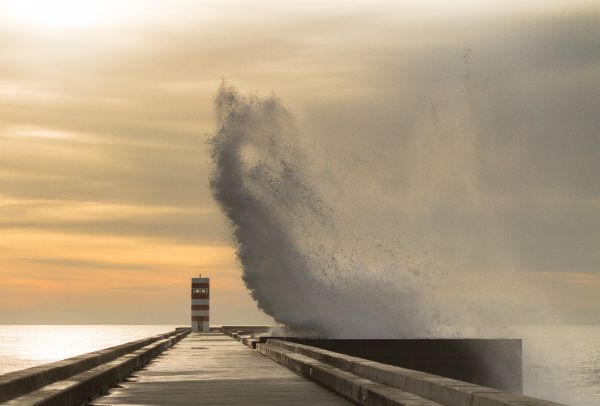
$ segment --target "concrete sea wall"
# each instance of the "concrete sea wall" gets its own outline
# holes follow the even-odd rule
[[[522,388],[521,340],[446,340],[407,340],[403,345],[401,340],[325,340],[285,337],[272,337],[253,334],[249,327],[238,331],[228,329],[226,333],[266,356],[317,383],[360,405],[377,406],[443,406],[565,406],[554,402],[529,397],[518,393]],[[491,383],[497,386],[511,387],[517,391],[503,390],[427,372],[389,364],[389,362],[406,363],[425,369],[440,370],[448,375],[465,375],[474,380],[493,380],[499,378],[493,374],[513,375]],[[498,369],[482,377],[477,375],[485,368],[494,370],[495,365]],[[331,349],[364,355],[360,357],[330,350]],[[452,371],[453,362],[457,369],[464,369],[468,372]],[[366,357],[378,358],[388,362],[378,362]]]
[[[258,351],[279,363],[361,405],[446,406],[559,406],[556,403],[466,382],[437,375],[373,361],[366,359],[343,354],[307,345],[279,339],[268,339],[263,342],[246,342],[254,345]]]
[[[81,405],[89,399],[142,367],[153,358],[179,341],[189,333],[190,329],[185,328],[93,352],[55,362],[17,371],[0,376],[0,403],[8,405]]]
[[[516,393],[522,393],[522,341],[517,339],[321,339],[285,338],[289,341],[382,363],[424,372]]]

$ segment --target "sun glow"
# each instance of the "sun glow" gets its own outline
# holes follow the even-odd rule
[[[108,1],[86,0],[14,0],[0,3],[11,20],[18,23],[39,27],[64,29],[73,28],[87,28],[111,21],[110,5]]]

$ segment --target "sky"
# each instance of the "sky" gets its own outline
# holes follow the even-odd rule
[[[211,323],[266,323],[271,319],[260,312],[242,282],[228,223],[210,195],[211,163],[206,141],[216,129],[214,97],[223,79],[250,94],[277,95],[295,116],[310,148],[332,152],[326,159],[348,162],[352,172],[382,187],[392,181],[390,174],[405,167],[379,166],[363,161],[357,151],[375,151],[386,162],[394,162],[394,152],[404,147],[394,136],[424,125],[424,117],[452,121],[457,92],[467,90],[477,107],[476,128],[484,134],[483,160],[494,163],[482,168],[477,190],[494,203],[498,229],[502,229],[502,250],[512,265],[546,287],[566,323],[600,323],[600,50],[600,6],[586,1],[374,1],[246,2],[242,1],[57,1],[0,0],[0,324],[188,323],[190,278],[201,274],[212,278]],[[488,253],[477,239],[463,238],[468,255]],[[380,196],[394,202],[402,201],[402,189]]]

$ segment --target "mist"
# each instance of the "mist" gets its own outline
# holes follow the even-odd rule
[[[464,50],[465,75],[450,105],[436,106],[432,104],[401,131],[384,134],[363,133],[364,145],[375,139],[379,148],[343,142],[333,152],[318,144],[319,138],[301,135],[297,121],[276,97],[243,96],[234,88],[223,83],[216,97],[219,130],[210,142],[214,171],[211,181],[213,193],[231,223],[246,286],[263,311],[293,331],[333,337],[424,337],[488,333],[516,323],[546,319],[549,307],[542,293],[534,286],[528,273],[519,273],[506,246],[500,206],[485,176],[508,161],[518,171],[528,171],[512,153],[519,146],[506,144],[503,150],[479,124],[468,71],[469,50]],[[493,154],[501,157],[491,162],[485,158]]]

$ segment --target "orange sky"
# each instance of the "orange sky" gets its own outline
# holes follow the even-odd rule
[[[112,1],[58,1],[0,0],[0,323],[188,323],[189,278],[201,273],[212,278],[211,323],[259,323],[271,320],[257,309],[242,283],[226,221],[211,197],[208,185],[210,162],[204,142],[215,129],[213,97],[223,78],[246,90],[279,94],[309,132],[316,130],[301,119],[324,112],[353,114],[345,101],[354,100],[358,106],[395,86],[410,99],[425,99],[416,89],[418,80],[429,81],[430,71],[412,68],[426,57],[452,49],[459,62],[464,48],[478,41],[495,41],[502,34],[538,21],[542,25],[559,15],[581,16],[574,2],[535,1],[523,7],[521,2],[425,2],[418,7],[409,2],[356,3],[338,2],[308,2],[290,7],[277,2]],[[576,270],[536,269],[541,280],[569,288],[579,299],[572,302],[576,308],[589,308],[600,282],[593,258]],[[598,208],[598,197],[564,194],[574,201],[567,204],[589,214]],[[546,72],[535,79],[518,79],[532,90],[536,86],[568,86]],[[573,74],[581,83],[597,84],[597,70],[576,69]],[[595,244],[583,225],[577,238],[586,248]],[[482,26],[496,33],[484,35]]]

